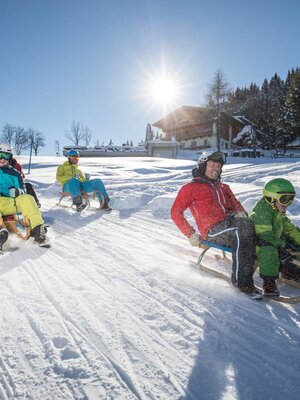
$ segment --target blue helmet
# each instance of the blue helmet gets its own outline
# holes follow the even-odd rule
[[[79,157],[79,155],[78,151],[74,150],[69,150],[67,154],[68,158],[74,156]]]

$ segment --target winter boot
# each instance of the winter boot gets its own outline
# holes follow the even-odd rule
[[[273,278],[264,278],[263,283],[263,295],[266,297],[276,297],[280,296],[280,293],[278,289],[276,284],[276,280]]]
[[[0,252],[2,249],[3,244],[7,241],[8,237],[8,233],[7,229],[6,229],[1,226],[0,227]]]
[[[100,209],[104,211],[111,211],[112,209],[109,205],[109,199],[106,199]]]
[[[260,290],[253,285],[249,285],[251,286],[247,286],[239,287],[239,289],[249,297],[254,300],[261,300],[263,296],[261,290]]]
[[[77,206],[76,207],[76,211],[80,212],[84,210],[86,208],[86,204],[84,204],[82,200],[82,196],[78,195],[80,196],[76,196],[73,200],[73,205]]]
[[[47,231],[47,227],[45,225],[41,224],[32,229],[30,233],[30,236],[34,238],[34,241],[38,243],[41,247],[50,247],[49,243],[48,243],[46,235]]]

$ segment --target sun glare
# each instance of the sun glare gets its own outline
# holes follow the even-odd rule
[[[187,84],[182,82],[182,66],[177,70],[171,67],[169,69],[165,62],[161,61],[161,66],[157,65],[149,66],[149,64],[139,63],[139,69],[140,69],[138,90],[136,90],[137,98],[143,100],[142,104],[147,107],[147,112],[149,113],[156,109],[156,111],[163,114],[182,105],[186,90]]]
[[[179,87],[177,83],[173,80],[169,78],[165,77],[161,77],[153,80],[149,85],[149,95],[152,101],[163,106],[167,106],[173,103],[175,103],[178,98],[179,92]]]

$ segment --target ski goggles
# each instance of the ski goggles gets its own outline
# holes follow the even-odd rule
[[[277,200],[280,205],[284,206],[288,206],[292,203],[295,198],[295,193],[274,193],[266,191],[264,191],[264,195],[268,197],[273,200]]]
[[[287,193],[281,193],[283,194],[278,194],[278,196],[277,200],[281,205],[286,206],[290,205],[294,200],[295,198],[295,194]]]
[[[224,153],[220,152],[205,152],[199,157],[198,164],[202,164],[208,161],[212,161],[221,163],[222,165],[226,163],[226,157]]]
[[[0,159],[6,159],[4,160],[9,161],[11,157],[11,154],[9,153],[4,152],[0,152]]]
[[[71,156],[68,157],[71,158],[79,159],[79,156],[75,155],[71,155]]]

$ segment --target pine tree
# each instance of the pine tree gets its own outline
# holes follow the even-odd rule
[[[290,86],[287,93],[287,102],[289,109],[289,118],[290,116],[289,123],[291,128],[292,138],[293,139],[300,137],[300,70],[298,69],[291,74]]]
[[[223,104],[226,112],[232,115],[242,115],[254,123],[258,130],[258,138],[266,148],[285,148],[287,144],[292,142],[295,138],[300,136],[300,68],[298,67],[288,72],[286,80],[282,80],[276,72],[269,82],[266,78],[260,88],[257,84],[253,83],[248,87],[238,88],[233,92],[228,95],[226,100]],[[213,96],[208,97],[208,105],[214,106]]]
[[[152,124],[148,123],[146,129],[146,133],[145,142],[147,143],[149,141],[153,140],[154,134],[153,136],[153,131],[151,127],[151,125]]]

